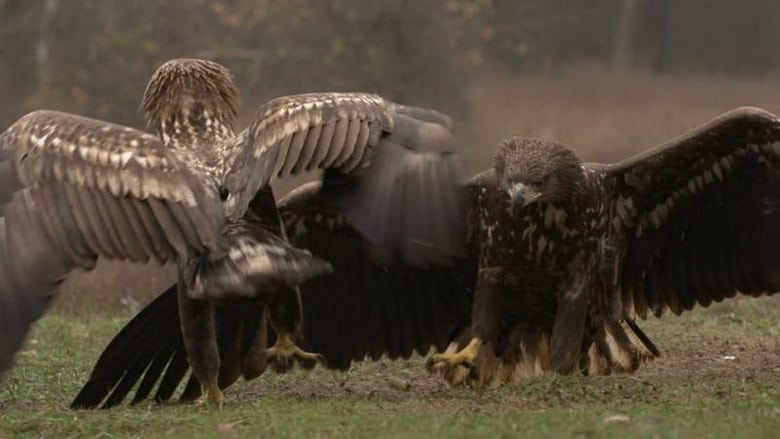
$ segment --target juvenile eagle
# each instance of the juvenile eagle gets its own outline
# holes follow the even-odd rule
[[[239,133],[233,132],[239,94],[227,69],[211,61],[179,58],[165,63],[152,76],[141,103],[148,123],[158,136],[101,121],[53,111],[37,111],[20,118],[0,136],[0,372],[9,369],[32,323],[42,315],[61,281],[75,268],[92,269],[99,257],[145,262],[178,263],[178,298],[183,340],[189,362],[211,401],[221,405],[223,398],[217,382],[220,369],[216,330],[213,320],[214,301],[247,298],[269,303],[278,344],[264,353],[285,363],[292,356],[307,361],[318,357],[300,350],[291,341],[300,323],[296,286],[307,279],[330,271],[332,265],[286,243],[269,184],[272,179],[311,169],[326,169],[323,186],[316,196],[328,199],[365,238],[375,253],[422,265],[458,254],[457,217],[457,181],[448,118],[433,111],[401,106],[369,93],[315,93],[276,98],[261,107],[248,127]],[[443,219],[434,231],[426,225],[427,218]]]
[[[430,357],[428,366],[454,384],[488,385],[543,371],[599,373],[636,370],[640,357],[658,355],[658,350],[634,323],[635,316],[661,315],[667,308],[676,314],[741,293],[755,295],[780,291],[780,122],[773,114],[747,107],[727,113],[684,136],[614,165],[584,164],[564,145],[539,140],[514,138],[504,141],[495,155],[494,168],[475,176],[467,185],[467,254],[455,267],[416,268],[403,263],[378,264],[364,258],[360,237],[338,214],[310,203],[311,188],[298,190],[279,204],[291,241],[332,262],[336,271],[302,284],[306,345],[323,354],[331,367],[347,368],[351,362],[366,358],[408,356],[414,348],[423,354],[432,346],[441,352],[453,340],[451,348]],[[144,399],[160,379],[156,400],[168,400],[188,369],[174,324],[167,320],[176,310],[176,297],[170,289],[137,315],[110,343],[72,406],[81,407],[108,406],[119,403],[143,375],[134,403]],[[220,380],[222,387],[232,384],[253,360],[253,329],[265,323],[232,304],[217,310],[223,361],[234,365],[235,373]],[[191,381],[181,397],[193,399],[199,390]]]

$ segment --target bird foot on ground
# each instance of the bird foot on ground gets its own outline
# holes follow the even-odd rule
[[[433,354],[426,362],[426,367],[429,372],[437,374],[441,376],[452,386],[463,384],[476,373],[475,366],[476,359],[482,342],[479,338],[473,338],[466,347],[455,353],[445,353]]]
[[[266,357],[272,368],[277,372],[286,372],[292,367],[294,363],[297,363],[303,368],[308,370],[313,368],[317,363],[326,364],[325,358],[321,355],[316,353],[307,352],[298,347],[291,339],[289,335],[280,335],[275,345],[266,350]]]
[[[206,386],[205,394],[200,397],[194,401],[194,404],[200,406],[204,406],[208,404],[214,405],[219,409],[221,409],[224,403],[225,398],[223,392],[221,391],[216,383],[212,385]]]

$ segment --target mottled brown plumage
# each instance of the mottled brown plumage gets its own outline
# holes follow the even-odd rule
[[[431,235],[420,221],[399,225],[392,219],[377,226],[369,215],[380,200],[380,208],[405,212],[405,203],[421,203],[431,210],[457,211],[457,205],[426,198],[457,191],[455,176],[447,171],[454,166],[449,130],[403,114],[406,108],[374,95],[359,93],[318,93],[277,98],[262,107],[248,128],[236,135],[233,130],[239,94],[227,69],[207,60],[182,59],[166,62],[152,75],[141,106],[157,137],[133,129],[75,115],[41,110],[24,116],[0,135],[0,302],[0,371],[8,369],[30,326],[43,313],[61,281],[75,268],[91,269],[98,257],[179,264],[178,298],[184,343],[198,379],[211,391],[216,403],[222,400],[216,380],[220,367],[211,300],[246,298],[271,302],[271,322],[283,341],[299,327],[299,306],[294,287],[306,279],[330,271],[330,264],[285,243],[269,184],[272,177],[282,177],[307,169],[326,169],[327,188],[339,188],[338,195],[327,189],[318,194],[345,208],[345,215],[366,233],[367,241],[388,254],[413,257],[420,263],[454,255],[449,237],[458,235],[455,227],[445,226],[445,235]],[[392,192],[376,198],[365,189],[378,182],[423,179],[406,168],[415,164],[428,168],[442,190],[437,194]],[[284,351],[269,349],[269,355],[306,354],[287,343]],[[404,157],[405,161],[381,161],[388,149]],[[245,214],[252,200],[265,207],[249,215]],[[419,133],[412,143],[397,142],[408,132]],[[426,243],[419,252],[405,244],[409,240]],[[444,133],[432,142],[424,133]],[[414,109],[425,115],[433,110]]]
[[[780,122],[775,116],[757,109],[744,108],[728,113],[687,135],[615,165],[581,164],[574,154],[561,145],[530,139],[509,139],[498,150],[495,170],[482,174],[470,184],[472,207],[468,217],[470,251],[479,261],[470,326],[448,353],[435,355],[428,364],[453,383],[492,384],[543,371],[603,373],[637,369],[640,359],[659,354],[656,348],[636,326],[633,318],[670,309],[677,314],[740,293],[758,295],[780,291]]]

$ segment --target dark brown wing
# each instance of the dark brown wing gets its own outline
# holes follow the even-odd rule
[[[676,313],[741,293],[756,295],[780,291],[780,121],[773,115],[758,109],[742,108],[728,113],[687,135],[620,163],[605,168],[605,183],[612,186],[611,219],[617,252],[612,273],[619,293],[614,299],[624,314],[646,316],[648,310],[659,316],[667,307]]]
[[[459,259],[454,266],[432,265],[424,267],[408,264],[397,258],[380,262],[371,254],[371,247],[357,230],[336,210],[320,201],[317,184],[309,184],[298,189],[281,201],[280,210],[291,244],[310,251],[333,264],[334,273],[313,279],[301,287],[304,316],[305,345],[313,351],[323,354],[331,368],[348,369],[352,361],[360,361],[367,357],[375,360],[385,355],[391,358],[407,358],[415,351],[424,355],[432,348],[444,350],[459,326],[468,320],[477,266],[475,259]]]
[[[330,202],[339,207],[343,215],[377,248],[388,254],[398,254],[406,260],[420,265],[445,259],[462,253],[462,224],[456,221],[462,216],[462,207],[456,194],[459,190],[459,170],[449,118],[433,110],[400,106],[375,95],[360,93],[313,93],[274,99],[260,109],[255,119],[234,144],[226,186],[231,195],[228,201],[233,215],[241,216],[258,189],[267,185],[273,177],[294,174],[306,169],[326,169],[325,180]]]
[[[224,220],[216,189],[201,176],[192,173],[181,159],[165,149],[157,138],[132,129],[78,116],[48,111],[38,111],[24,116],[0,135],[0,208],[3,216],[0,224],[0,372],[9,367],[30,326],[44,311],[59,282],[75,267],[92,268],[98,256],[144,262],[152,258],[165,263],[179,257],[222,248],[221,226]]]
[[[174,285],[159,296],[134,317],[112,340],[100,356],[88,380],[71,404],[73,409],[110,408],[121,403],[135,387],[135,392],[132,404],[144,401],[154,392],[153,401],[164,402],[170,399],[185,379],[187,383],[180,391],[180,400],[191,401],[200,396],[201,388],[191,374],[181,333],[176,286]],[[234,383],[242,374],[249,380],[262,373],[265,363],[246,361],[257,356],[257,346],[266,347],[266,318],[262,306],[256,302],[248,300],[218,302],[215,308],[215,318],[218,323],[219,345],[221,363],[219,381],[221,387],[225,388]]]

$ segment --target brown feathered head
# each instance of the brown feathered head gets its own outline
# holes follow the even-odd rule
[[[523,207],[532,203],[549,202],[558,203],[573,200],[581,192],[584,181],[584,174],[580,159],[568,148],[558,143],[529,138],[512,137],[503,141],[494,157],[494,168],[500,185],[510,196],[513,214],[517,214]]]
[[[236,117],[239,101],[238,91],[228,70],[215,62],[198,59],[175,59],[166,62],[155,71],[146,88],[142,103],[142,107],[148,125],[165,137],[166,131],[181,132],[189,128],[197,133],[219,135],[218,131],[226,129],[231,131]],[[178,130],[173,129],[178,123]]]

